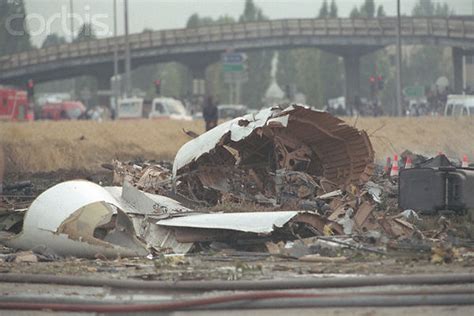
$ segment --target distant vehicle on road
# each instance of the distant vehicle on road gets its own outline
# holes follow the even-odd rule
[[[408,105],[406,113],[406,116],[421,116],[428,115],[429,113],[429,108],[427,99],[424,97],[422,98],[412,99],[408,101]]]
[[[345,97],[341,97],[330,99],[328,100],[328,104],[326,108],[327,111],[333,113],[337,115],[347,115]]]
[[[41,119],[50,120],[76,120],[82,117],[86,111],[86,108],[82,102],[76,101],[64,101],[60,102],[45,103],[41,108]]]
[[[147,117],[154,119],[165,119],[184,120],[189,121],[193,119],[187,112],[185,107],[182,102],[176,99],[172,98],[161,97],[153,99],[151,109]]]
[[[143,106],[144,100],[141,98],[123,98],[118,101],[117,105],[117,109],[116,118],[119,119],[138,119],[143,117]]]
[[[218,110],[218,115],[219,119],[231,119],[242,116],[246,114],[247,114],[248,108],[246,105],[223,104],[222,104],[217,106]]]
[[[35,95],[36,103],[36,105],[42,106],[47,103],[59,103],[65,101],[71,101],[72,99],[70,94],[68,93],[45,93],[41,94]]]
[[[474,116],[474,95],[448,95],[444,113],[445,116],[454,116],[458,117],[463,116]]]
[[[32,109],[30,109],[26,91],[20,90],[14,88],[2,87],[0,85],[0,121],[32,121],[34,118],[34,113]]]

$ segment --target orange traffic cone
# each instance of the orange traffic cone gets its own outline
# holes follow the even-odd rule
[[[386,161],[386,165],[385,165],[383,170],[385,175],[389,174],[391,167],[391,158],[389,157],[387,157]]]
[[[405,164],[405,169],[409,169],[413,167],[412,165],[412,161],[411,156],[407,156]]]
[[[468,158],[466,154],[463,156],[462,163],[461,167],[464,168],[468,168],[469,166]]]
[[[397,177],[399,174],[398,156],[399,155],[394,155],[394,159],[392,163],[392,166],[390,174],[391,177]]]

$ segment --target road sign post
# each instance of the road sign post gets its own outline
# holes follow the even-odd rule
[[[409,99],[420,98],[424,97],[425,95],[424,87],[420,85],[415,85],[413,86],[409,86],[404,88],[403,91],[403,95]]]
[[[224,82],[228,83],[230,87],[229,103],[234,104],[232,103],[240,104],[240,98],[241,84],[248,80],[247,63],[247,56],[245,53],[231,52],[227,52],[222,55],[222,67],[224,74]],[[235,93],[235,99],[234,96],[234,91]]]

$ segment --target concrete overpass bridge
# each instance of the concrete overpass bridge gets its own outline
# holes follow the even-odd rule
[[[396,17],[367,19],[336,18],[332,19],[290,19],[208,26],[193,28],[153,31],[130,35],[132,68],[147,64],[173,61],[182,63],[190,69],[194,78],[203,78],[207,66],[220,60],[220,55],[229,48],[238,51],[251,51],[265,49],[289,49],[307,47],[315,47],[342,56],[344,60],[346,84],[346,98],[352,101],[355,95],[359,95],[359,60],[363,55],[396,43]],[[98,79],[100,89],[110,89],[110,77],[113,73],[113,53],[116,44],[120,55],[125,51],[125,37],[120,36],[37,49],[0,57],[0,83],[23,85],[30,79],[41,82],[90,74]],[[453,48],[454,84],[456,92],[462,90],[462,56],[474,53],[474,19],[469,17],[433,18],[403,18],[401,28],[403,45],[441,45]]]

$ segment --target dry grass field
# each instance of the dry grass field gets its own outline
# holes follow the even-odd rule
[[[119,121],[98,123],[89,121],[38,122],[28,123],[0,123],[0,144],[4,148],[6,159],[6,173],[46,172],[61,169],[77,169],[98,170],[101,163],[108,162],[115,158],[122,159],[131,159],[135,158],[172,160],[176,151],[190,138],[182,132],[183,127],[200,133],[204,130],[202,121],[186,122],[162,120],[140,120],[138,121]],[[367,131],[371,138],[376,154],[377,160],[382,161],[389,155],[401,152],[406,149],[431,156],[441,151],[453,157],[460,157],[464,154],[468,154],[470,161],[474,160],[474,119],[465,118],[459,119],[447,118],[426,117],[422,118],[347,118],[347,122]]]

